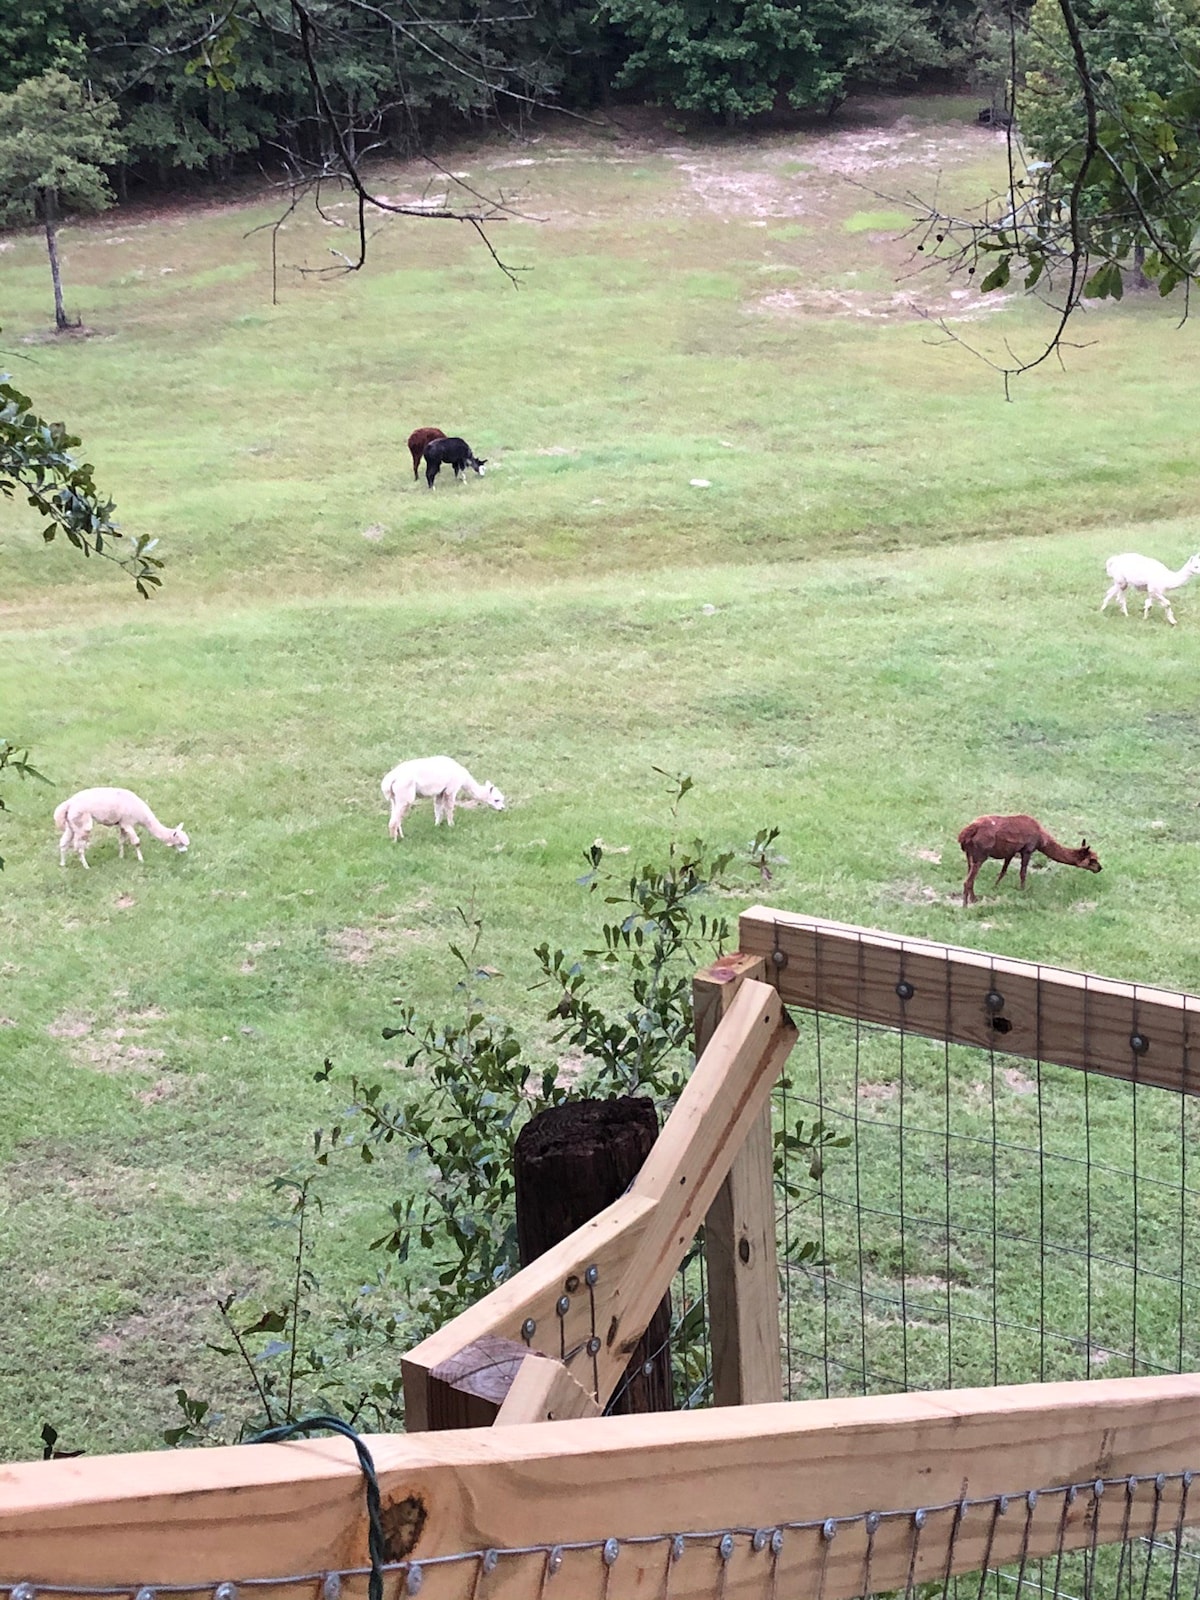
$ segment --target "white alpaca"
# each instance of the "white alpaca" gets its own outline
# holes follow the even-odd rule
[[[109,787],[93,787],[79,792],[58,806],[54,814],[55,825],[62,830],[60,841],[60,865],[65,866],[68,849],[75,849],[85,869],[89,867],[85,854],[94,824],[117,827],[119,839],[119,855],[123,857],[126,843],[132,845],[140,862],[144,862],[136,827],[145,827],[153,836],[181,853],[188,849],[189,838],[182,828],[169,829],[160,823],[146,803],[129,789]]]
[[[1126,591],[1129,587],[1146,593],[1144,620],[1149,614],[1156,599],[1163,608],[1170,624],[1177,624],[1166,591],[1182,587],[1200,571],[1200,552],[1191,557],[1179,571],[1173,572],[1157,560],[1133,553],[1112,556],[1106,563],[1106,572],[1113,582],[1102,603],[1102,612],[1113,598],[1118,600],[1123,614],[1127,616]]]
[[[500,811],[506,807],[504,797],[493,783],[478,783],[465,767],[450,757],[439,756],[402,762],[382,779],[381,788],[384,796],[391,804],[389,834],[394,841],[403,837],[402,822],[418,797],[433,797],[435,826],[443,821],[452,827],[455,806],[459,793],[464,790],[475,800]]]

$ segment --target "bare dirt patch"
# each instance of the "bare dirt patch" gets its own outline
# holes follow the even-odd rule
[[[93,1020],[78,1013],[67,1012],[62,1014],[48,1025],[47,1031],[52,1038],[77,1039],[89,1035],[93,1026]]]
[[[365,965],[378,958],[393,957],[414,943],[427,941],[430,934],[418,929],[401,926],[398,918],[386,918],[364,926],[348,927],[328,933],[326,942],[332,956],[337,961],[353,965]]]
[[[71,1041],[70,1058],[74,1065],[105,1073],[141,1072],[150,1070],[164,1058],[165,1051],[146,1042],[152,1024],[165,1019],[166,1013],[152,1005],[138,1012],[118,1015],[112,1025],[98,1028],[95,1019],[76,1013],[63,1013],[48,1025],[48,1033],[53,1037]]]

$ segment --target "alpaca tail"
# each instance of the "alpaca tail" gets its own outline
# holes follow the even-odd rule
[[[64,800],[56,809],[54,813],[54,825],[60,829],[65,829],[67,822],[68,802]]]

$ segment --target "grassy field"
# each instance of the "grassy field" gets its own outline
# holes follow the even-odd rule
[[[32,1455],[43,1419],[89,1451],[157,1443],[178,1382],[222,1396],[235,1380],[205,1349],[219,1292],[274,1293],[288,1270],[270,1179],[304,1162],[310,1130],[335,1116],[341,1092],[312,1082],[319,1064],[383,1073],[391,1000],[447,1007],[457,906],[483,917],[495,1009],[545,1041],[532,945],[583,946],[598,913],[573,880],[593,838],[638,855],[667,837],[663,769],[693,774],[685,828],[734,845],[777,823],[785,862],[751,899],[1126,977],[1198,987],[1197,597],[1178,597],[1179,628],[1098,613],[1107,554],[1138,547],[1179,563],[1194,549],[1200,379],[1193,329],[1155,301],[1088,312],[1083,347],[1004,398],[997,380],[919,313],[961,315],[957,331],[991,350],[1035,345],[1044,314],[1014,298],[992,311],[909,269],[892,201],[941,173],[945,193],[980,196],[1003,150],[952,101],[865,109],[834,129],[736,142],[547,133],[536,146],[487,145],[454,157],[475,183],[523,184],[523,220],[496,229],[506,259],[532,270],[515,293],[464,229],[386,223],[356,279],[284,276],[273,308],[262,223],[268,203],[117,212],[64,238],[68,296],[95,336],[42,343],[48,278],[36,237],[16,237],[1,256],[5,331],[18,381],[79,430],[130,531],[161,535],[165,593],[144,606],[121,575],[42,542],[20,508],[0,506],[2,734],[31,746],[52,787],[8,786],[0,966],[0,1256],[11,1303],[0,1334],[0,1454]],[[1085,831],[1105,865],[1098,878],[1055,867],[961,909],[957,829],[979,811],[1030,808],[1071,844]],[[50,815],[57,798],[94,782],[129,783],[194,841],[182,859],[149,842],[144,869],[99,841],[89,871],[59,870]],[[508,812],[465,811],[451,834],[417,812],[391,847],[377,779],[404,755],[449,750],[510,795]],[[406,1178],[380,1167],[343,1178],[321,1231],[319,1272],[330,1289],[359,1282],[382,1209]],[[403,438],[427,421],[464,434],[490,465],[484,481],[414,486]],[[282,234],[282,259],[321,265],[335,230],[310,216]],[[401,168],[379,176],[390,195],[418,194],[423,176]]]

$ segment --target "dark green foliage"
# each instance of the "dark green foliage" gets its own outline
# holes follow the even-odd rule
[[[1125,284],[1122,269],[1136,253],[1138,270],[1165,294],[1194,273],[1200,260],[1194,243],[1200,221],[1200,4],[1195,0],[1115,0],[1077,5],[1071,15],[1055,0],[1037,0],[1024,50],[1025,81],[1019,103],[1021,127],[1033,153],[1049,164],[1036,189],[1041,214],[1074,207],[1080,221],[1090,273],[1085,290],[1089,296],[1120,298]],[[1048,257],[1036,241],[1026,246],[1021,258],[1040,276]],[[1079,69],[1080,54],[1087,63],[1089,82],[1084,86]],[[1094,139],[1089,139],[1089,114],[1094,123]]]
[[[0,738],[0,776],[8,769],[23,780],[31,778],[44,782],[50,781],[29,763],[29,750],[17,747],[5,738]],[[8,809],[2,794],[0,792],[0,811]],[[0,871],[4,866],[4,858],[0,855]]]
[[[846,6],[827,0],[798,5],[777,0],[671,0],[649,6],[645,0],[607,0],[606,14],[626,31],[634,46],[616,81],[677,109],[707,112],[727,122],[738,122],[770,110],[782,101],[795,108],[838,105],[852,86],[891,86],[950,63],[951,47],[935,23],[930,8],[916,0],[857,0]]]
[[[12,498],[19,490],[42,519],[43,538],[51,543],[60,531],[84,556],[100,555],[117,562],[131,574],[143,599],[162,582],[157,573],[163,564],[150,554],[157,541],[141,535],[128,550],[114,551],[111,543],[124,537],[112,518],[115,507],[95,486],[91,464],[78,462],[71,452],[81,443],[61,422],[47,422],[32,410],[32,401],[0,374],[0,494]]]

